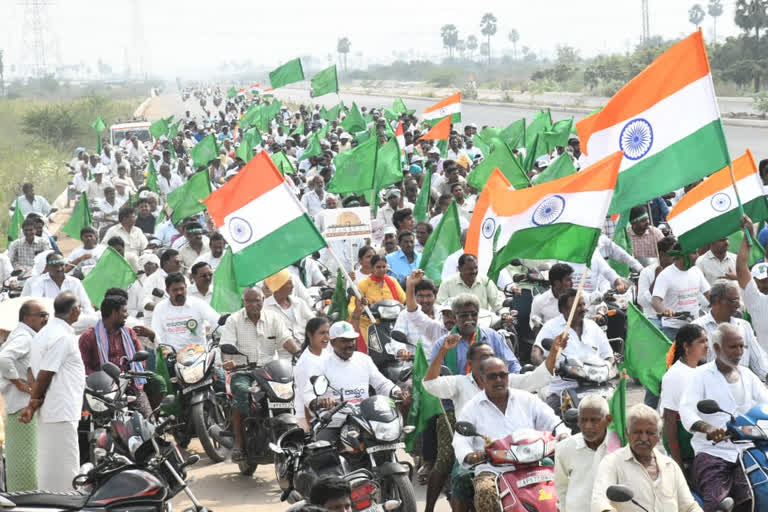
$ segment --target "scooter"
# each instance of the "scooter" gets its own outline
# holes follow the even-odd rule
[[[647,512],[651,512],[634,500],[634,493],[631,488],[623,485],[611,485],[606,490],[606,496],[610,501],[618,503],[632,503],[640,510]],[[718,505],[717,511],[730,512],[734,506],[733,498],[727,497]]]

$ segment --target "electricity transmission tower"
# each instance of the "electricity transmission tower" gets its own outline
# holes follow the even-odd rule
[[[135,72],[138,78],[146,79],[149,71],[149,64],[147,56],[146,45],[144,30],[144,21],[141,6],[142,0],[134,0],[132,3],[132,19],[131,48],[134,53],[133,58]]]
[[[52,0],[23,0],[20,4],[24,9],[24,17],[23,30],[24,46],[30,50],[29,58],[31,59],[30,66],[33,76],[40,78],[48,74],[51,55],[50,49],[51,31],[47,10],[50,6],[54,5]]]
[[[643,25],[642,40],[643,44],[647,43],[650,38],[649,14],[648,11],[648,0],[642,0],[642,21]]]

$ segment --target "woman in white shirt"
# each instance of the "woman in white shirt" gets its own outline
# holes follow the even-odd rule
[[[307,418],[309,413],[303,402],[304,393],[311,385],[309,380],[311,376],[323,374],[324,360],[328,353],[328,348],[330,340],[329,332],[330,324],[326,317],[314,317],[307,322],[305,330],[305,339],[301,349],[301,354],[294,368],[295,396],[294,405],[296,418],[307,431],[309,426]]]
[[[694,455],[690,442],[692,435],[683,428],[679,417],[680,402],[685,390],[686,384],[699,364],[707,360],[708,345],[706,331],[700,326],[693,324],[688,324],[678,330],[675,341],[670,349],[667,359],[668,370],[662,380],[659,410],[663,419],[663,439],[664,445],[670,455],[685,472],[684,462],[692,462]]]

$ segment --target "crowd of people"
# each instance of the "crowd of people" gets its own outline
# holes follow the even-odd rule
[[[322,210],[377,205],[370,238],[332,241],[338,259],[326,247],[242,291],[242,309],[218,312],[211,304],[226,242],[205,212],[175,221],[166,212],[167,197],[200,169],[207,170],[213,190],[228,181],[244,166],[238,122],[252,104],[271,101],[254,93],[226,98],[218,87],[202,87],[184,92],[205,107],[198,116],[186,111],[177,135],[145,144],[133,133],[95,153],[79,147],[71,164],[73,198],[85,192],[95,221],[80,230],[80,246],[62,252],[63,235],[50,232],[51,205],[26,182],[16,204],[24,217],[20,232],[0,259],[3,288],[26,297],[18,311],[18,324],[0,348],[1,391],[5,401],[6,488],[68,490],[78,467],[77,423],[80,418],[85,377],[109,360],[126,370],[126,357],[146,348],[154,352],[146,367],[153,369],[163,348],[205,343],[206,334],[222,321],[221,339],[261,366],[277,358],[295,362],[295,413],[307,428],[318,409],[333,405],[337,388],[360,402],[372,391],[407,401],[410,393],[385,377],[367,354],[370,319],[365,307],[388,298],[403,305],[395,326],[410,342],[397,344],[397,357],[409,360],[420,341],[429,361],[423,389],[443,400],[444,413],[432,419],[412,456],[419,462],[416,480],[427,488],[425,512],[432,512],[443,490],[448,488],[452,510],[500,511],[495,467],[487,463],[482,440],[453,433],[455,420],[468,421],[491,440],[525,428],[556,431],[555,480],[560,511],[630,510],[607,499],[605,489],[615,483],[627,484],[647,510],[699,510],[688,484],[701,496],[703,510],[710,512],[729,494],[742,507],[750,500],[744,474],[737,462],[738,447],[723,439],[726,416],[700,414],[695,403],[706,398],[716,399],[725,411],[741,412],[768,401],[765,379],[768,374],[768,264],[760,262],[749,268],[750,246],[729,247],[728,238],[685,254],[664,220],[684,189],[631,209],[627,231],[631,249],[615,244],[615,222],[608,218],[590,266],[548,261],[546,291],[520,284],[513,278],[542,262],[524,261],[506,268],[495,281],[479,273],[477,255],[459,252],[446,258],[439,285],[426,278],[420,266],[423,250],[448,206],[457,203],[464,238],[479,193],[465,179],[487,156],[474,143],[476,124],[454,125],[445,147],[421,138],[429,128],[407,110],[388,117],[379,109],[361,109],[368,135],[389,141],[398,125],[403,127],[402,181],[376,193],[335,195],[325,190],[336,171],[334,157],[356,147],[363,136],[341,127],[348,108],[328,120],[318,105],[281,106],[252,152],[282,153],[295,169],[285,177],[309,215],[319,220]],[[606,440],[611,417],[606,399],[596,395],[580,400],[577,436],[559,423],[561,392],[574,384],[556,375],[558,357],[594,354],[614,365],[615,356],[601,323],[600,297],[609,290],[619,294],[631,291],[643,313],[673,342],[659,398],[651,393],[627,411],[627,446],[611,453]],[[108,246],[124,257],[139,277],[129,288],[111,287],[100,304],[93,304],[81,281],[97,264]],[[339,264],[351,279],[346,311],[341,318],[326,318],[317,289],[333,286]],[[233,462],[243,459],[242,415],[247,413],[249,378],[232,378],[234,439]],[[349,510],[348,485],[334,479],[324,480],[311,501],[329,510]],[[528,174],[532,181],[556,156],[566,154],[578,170],[583,162],[578,138],[538,159]],[[135,388],[139,410],[148,411],[164,393],[162,381],[151,379]],[[220,142],[220,157],[204,163],[192,161],[191,149],[210,133]],[[531,333],[530,361],[500,333],[500,329]],[[416,222],[413,212],[429,172],[428,219]],[[523,326],[505,298],[532,296]],[[315,397],[309,377],[322,374],[331,382],[326,396]],[[320,134],[321,153],[302,159],[313,134]],[[320,437],[334,441],[344,417],[339,417]],[[627,265],[637,277],[636,284],[612,268],[615,262]],[[741,222],[757,241],[767,238],[768,230],[758,233],[747,216]],[[222,371],[234,368],[232,357],[223,356]],[[521,374],[522,362],[537,365],[536,370]],[[761,178],[768,181],[768,162],[762,161]],[[574,289],[586,271],[582,294]],[[157,170],[156,187],[146,181]]]

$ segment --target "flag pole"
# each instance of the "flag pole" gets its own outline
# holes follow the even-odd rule
[[[585,267],[580,280],[573,302],[567,321],[563,334],[567,334],[569,332],[576,309],[585,283],[587,271],[589,270],[585,263]],[[555,360],[559,359],[562,349],[558,347],[557,351],[557,355]]]

